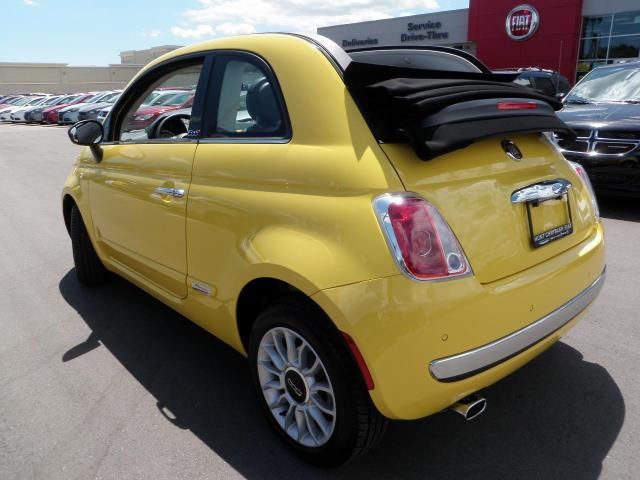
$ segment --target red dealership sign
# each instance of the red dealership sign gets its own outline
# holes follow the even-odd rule
[[[475,55],[491,69],[513,68],[535,66],[547,69],[559,70],[570,82],[574,82],[579,49],[583,17],[583,0],[469,0],[468,40],[476,45]],[[509,35],[513,23],[515,40]],[[537,24],[532,13],[534,8],[537,15]],[[520,38],[525,32],[530,35],[526,38]],[[513,21],[514,16],[521,17]]]
[[[540,17],[538,12],[532,5],[522,4],[524,5],[519,5],[512,9],[507,16],[505,26],[507,35],[512,39],[518,41],[527,39],[535,33],[540,23]]]

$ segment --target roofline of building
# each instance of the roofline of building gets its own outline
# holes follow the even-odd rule
[[[330,25],[321,27],[316,27],[319,34],[320,30],[329,28],[371,24],[393,20],[403,20],[420,17],[424,17],[425,15],[429,15],[446,14],[465,11],[470,10],[467,8],[462,8],[460,9],[444,10],[442,11],[428,12],[406,16],[394,17],[390,17],[376,20],[372,20],[366,21],[343,24]]]

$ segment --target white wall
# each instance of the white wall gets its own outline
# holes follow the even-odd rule
[[[0,63],[0,94],[31,92],[56,93],[70,93],[117,89],[122,88],[129,82],[142,66],[138,65],[112,65],[105,67],[89,67],[69,66],[65,64],[11,63]]]
[[[394,18],[343,25],[322,27],[317,29],[319,35],[325,36],[333,40],[346,50],[354,48],[370,47],[390,45],[414,46],[421,45],[441,45],[462,44],[467,42],[468,16],[468,8],[450,11]],[[344,44],[353,40],[364,41],[368,40],[368,44],[356,45]],[[415,38],[420,35],[427,37],[421,40]],[[432,25],[440,23],[439,28]],[[413,24],[414,28],[410,29],[409,24]],[[446,33],[446,39],[441,35]],[[406,41],[402,41],[403,35]],[[407,40],[408,36],[412,40]]]
[[[583,0],[583,16],[592,16],[615,13],[640,10],[640,0]]]

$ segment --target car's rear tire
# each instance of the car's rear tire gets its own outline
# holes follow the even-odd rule
[[[250,368],[259,400],[268,419],[285,443],[296,453],[308,462],[325,467],[338,466],[365,453],[377,443],[384,433],[387,421],[376,409],[369,396],[350,352],[339,334],[319,312],[296,300],[291,300],[271,305],[257,319],[250,334],[249,351]]]
[[[79,282],[84,285],[95,285],[104,282],[107,276],[107,271],[98,256],[92,244],[80,212],[77,206],[73,204],[70,214],[70,234],[76,275]]]

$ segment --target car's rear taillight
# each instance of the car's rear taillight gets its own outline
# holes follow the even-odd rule
[[[576,162],[568,161],[568,162],[573,168],[580,177],[585,185],[587,191],[590,196],[595,217],[597,222],[599,219],[599,208],[595,194],[591,183],[588,175],[586,171],[583,166]]]
[[[374,199],[374,208],[385,235],[387,242],[400,269],[412,279],[423,281],[450,278],[470,274],[472,270],[462,249],[451,229],[434,206],[416,194],[410,193],[384,194]]]

